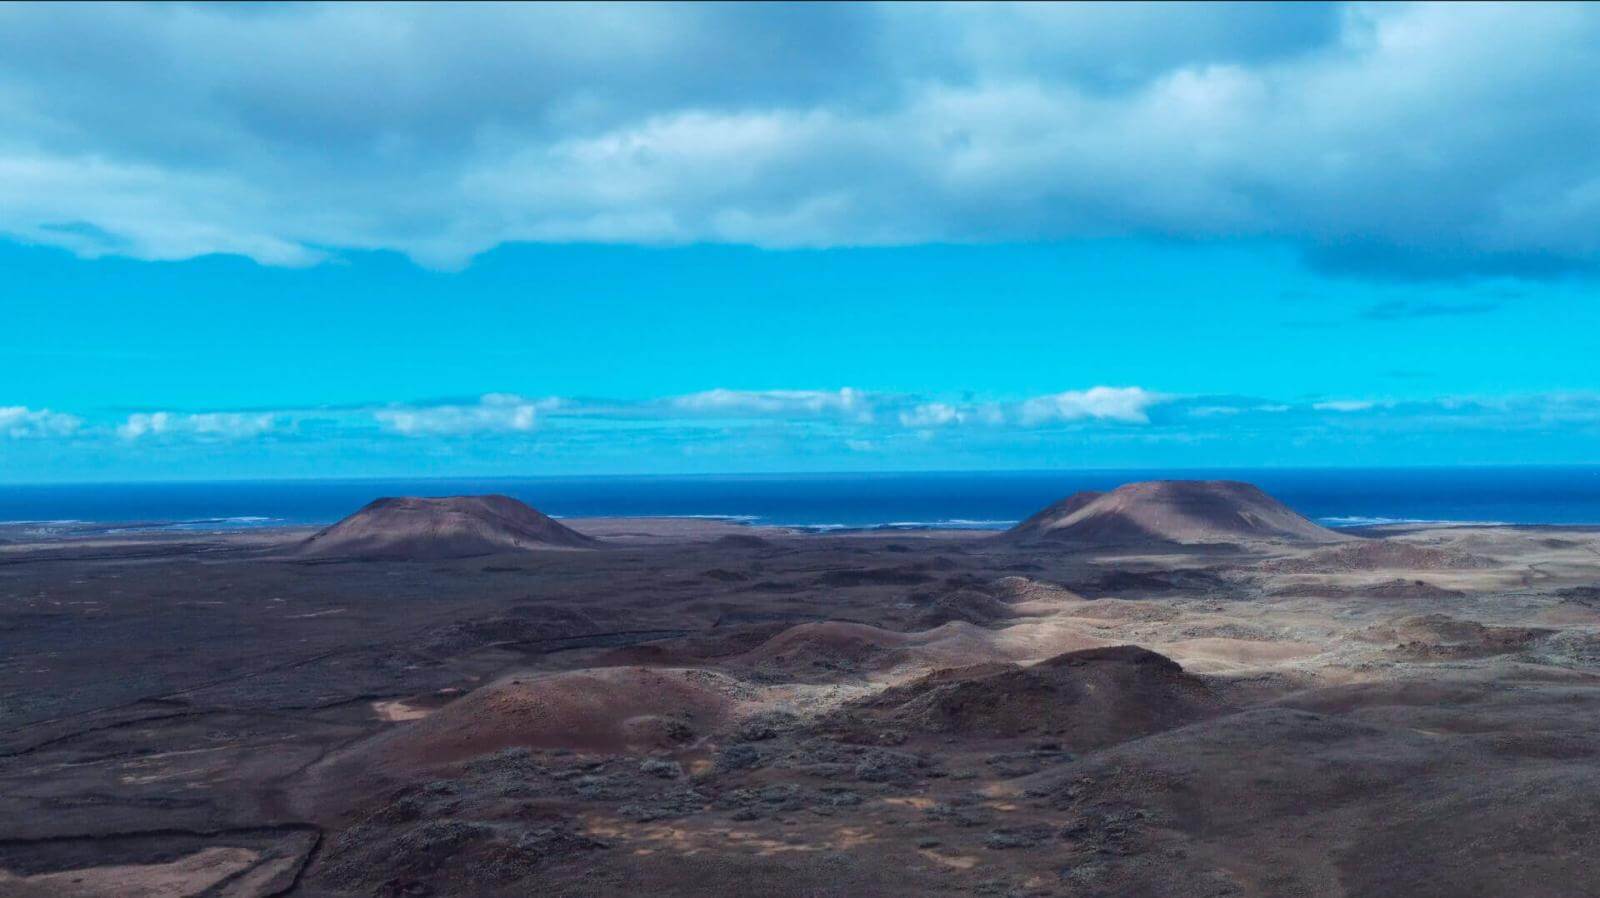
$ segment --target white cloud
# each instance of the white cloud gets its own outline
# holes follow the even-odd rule
[[[1148,410],[1165,399],[1163,395],[1150,392],[1138,387],[1117,387],[1097,386],[1084,391],[1068,391],[1027,400],[1021,404],[1019,412],[1022,424],[1035,424],[1059,421],[1099,420],[1138,424],[1149,423]]]
[[[239,413],[201,413],[185,416],[183,423],[186,429],[199,436],[211,436],[232,439],[253,437],[270,431],[276,423],[274,414],[268,413],[243,414]]]
[[[116,429],[116,433],[125,440],[136,440],[148,436],[182,436],[202,439],[235,440],[252,438],[271,431],[277,423],[277,416],[273,413],[212,412],[188,414],[159,411],[151,413],[133,413]]]
[[[1329,266],[1400,273],[1593,267],[1600,255],[1600,120],[1586,86],[1600,79],[1600,9],[1580,4],[1143,5],[833,5],[479,6],[294,4],[250,11],[224,5],[11,5],[0,7],[0,232],[81,252],[167,259],[226,251],[285,266],[314,263],[330,248],[394,249],[445,267],[507,241],[737,242],[785,246],[1059,239],[1117,234],[1289,240]]]
[[[909,410],[900,413],[899,420],[906,427],[919,428],[936,427],[964,421],[967,417],[964,412],[949,404],[940,402],[921,404]]]
[[[1313,409],[1320,411],[1331,411],[1349,413],[1369,410],[1375,407],[1378,403],[1368,400],[1331,400],[1312,404]]]
[[[1225,404],[1207,405],[1197,405],[1189,408],[1188,413],[1196,417],[1214,417],[1223,416],[1228,417],[1251,413],[1262,413],[1275,414],[1289,411],[1293,408],[1287,404],[1267,403],[1261,403],[1253,404],[1247,403],[1230,405]]]
[[[667,403],[671,408],[688,412],[714,414],[805,415],[836,414],[864,421],[872,420],[874,412],[869,397],[861,391],[845,387],[837,391],[785,390],[744,391],[720,388],[672,398]]]
[[[22,406],[0,406],[0,435],[12,438],[37,438],[70,436],[82,428],[83,420],[77,416],[44,409],[35,410]]]
[[[1443,439],[1452,434],[1495,434],[1507,441],[1557,435],[1576,446],[1592,445],[1600,423],[1600,394],[1584,391],[1489,396],[1451,395],[1406,399],[1279,402],[1253,397],[1163,394],[1139,387],[1098,386],[1015,401],[971,401],[961,393],[940,397],[869,392],[857,389],[744,391],[724,389],[653,400],[535,399],[511,393],[488,393],[474,401],[260,411],[142,412],[110,420],[18,406],[0,407],[0,437],[36,437],[28,442],[46,452],[86,447],[104,454],[146,443],[172,450],[268,438],[285,453],[309,456],[371,450],[380,432],[394,435],[385,452],[401,453],[397,441],[433,449],[493,455],[535,451],[541,458],[575,464],[594,457],[620,458],[647,451],[732,459],[814,458],[828,451],[882,453],[955,452],[976,461],[996,453],[1019,453],[1040,462],[1057,456],[1036,454],[1063,441],[1109,453],[1143,440],[1163,443],[1278,440],[1337,445],[1339,440],[1370,441],[1379,433],[1398,439]],[[1051,431],[1047,440],[1036,429],[1054,424],[1074,425]],[[539,440],[523,438],[537,429]]]
[[[386,428],[407,436],[431,436],[488,433],[521,433],[535,429],[540,413],[560,407],[560,399],[529,399],[513,394],[491,393],[483,395],[477,403],[469,405],[455,404],[384,408],[373,411],[373,417]]]
[[[117,428],[118,435],[126,439],[136,439],[148,434],[160,434],[165,432],[169,429],[173,416],[167,412],[157,412],[153,413],[136,413],[129,416],[124,423]]]

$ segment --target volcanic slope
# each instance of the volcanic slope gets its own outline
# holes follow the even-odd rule
[[[1008,538],[1019,541],[1066,541],[1106,545],[1133,545],[1153,543],[1205,543],[1257,539],[1305,542],[1332,542],[1350,538],[1312,522],[1253,485],[1232,481],[1162,480],[1130,483],[1107,493],[1078,493],[1045,509],[1008,531]]]
[[[538,549],[579,549],[600,546],[599,541],[569,528],[520,501],[499,495],[428,498],[381,498],[306,540],[300,547],[300,555],[363,560],[442,560]]]
[[[1201,679],[1184,673],[1180,665],[1161,655],[1130,644],[1069,652],[1027,667],[989,663],[963,669],[938,670],[909,683],[891,688],[837,715],[842,719],[858,718],[879,726],[892,724],[918,731],[966,735],[983,734],[1006,737],[1031,734],[1060,736],[1075,750],[1091,750],[1179,726],[1219,713],[1224,704]]]

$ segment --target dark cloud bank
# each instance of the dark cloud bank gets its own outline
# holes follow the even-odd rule
[[[1460,6],[1207,5],[1174,6],[350,6],[10,6],[0,9],[0,234],[81,252],[168,260],[215,252],[244,254],[266,264],[310,264],[343,249],[392,249],[445,268],[507,241],[726,242],[772,247],[1051,240],[1112,235],[1288,241],[1323,269],[1380,277],[1540,276],[1593,269],[1600,248],[1600,114],[1589,86],[1600,80],[1600,11],[1585,5]]]

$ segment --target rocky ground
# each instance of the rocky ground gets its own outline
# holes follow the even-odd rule
[[[294,555],[305,533],[73,535],[12,528],[0,541],[0,896],[617,895],[1581,896],[1600,893],[1600,584],[1600,532],[1543,528],[1404,529],[1325,546],[1253,541],[1188,546],[1036,544],[970,533],[795,534],[700,521],[565,521],[606,545],[593,551],[519,552],[454,561],[343,561]]]

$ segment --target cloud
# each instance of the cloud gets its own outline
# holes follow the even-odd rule
[[[563,403],[558,399],[529,399],[513,394],[492,393],[483,395],[476,404],[444,404],[428,406],[406,406],[377,409],[371,413],[381,425],[397,433],[408,436],[435,436],[492,433],[524,433],[534,430],[540,413],[559,407]]]
[[[112,464],[129,476],[182,476],[207,459],[228,459],[250,475],[284,476],[310,469],[356,475],[379,463],[399,477],[443,460],[469,473],[612,473],[643,470],[712,473],[813,470],[1044,468],[1082,464],[1165,467],[1264,464],[1287,456],[1304,464],[1513,463],[1557,446],[1562,463],[1590,463],[1600,439],[1600,394],[1593,391],[1280,401],[1260,396],[1170,394],[1133,386],[1102,386],[1026,398],[973,398],[971,393],[919,396],[860,390],[721,390],[657,399],[536,399],[505,392],[464,400],[306,408],[146,411],[112,418],[15,407],[0,408],[0,440],[21,435],[4,453],[6,474],[60,471],[63,458],[87,471]],[[850,410],[864,406],[875,411],[869,418]]]
[[[1368,400],[1331,400],[1313,403],[1312,408],[1319,411],[1330,411],[1346,413],[1366,411],[1375,407],[1378,403]]]
[[[39,438],[71,436],[83,426],[83,420],[75,415],[54,412],[48,409],[35,410],[22,406],[0,406],[0,436],[12,438]]]
[[[204,440],[242,440],[262,435],[272,430],[277,422],[277,416],[271,413],[212,412],[188,414],[161,411],[150,413],[133,413],[116,430],[116,434],[126,440],[136,440],[148,436],[177,436],[198,438]]]
[[[138,413],[130,415],[124,423],[117,428],[118,435],[126,439],[137,439],[148,434],[160,434],[168,431],[174,418],[173,414],[166,412]]]
[[[909,410],[901,412],[898,417],[903,426],[915,428],[936,427],[963,421],[967,417],[963,411],[950,404],[938,402],[920,404]]]
[[[986,5],[364,5],[14,5],[0,6],[0,233],[85,254],[173,260],[222,251],[277,265],[308,265],[347,249],[392,249],[445,268],[507,241],[726,242],[792,247],[1134,236],[1288,241],[1322,267],[1381,277],[1540,276],[1594,267],[1600,256],[1600,117],[1586,87],[1600,78],[1600,9],[1579,4],[1495,5],[1390,4]]]
[[[1084,391],[1070,391],[1029,399],[1021,404],[1019,412],[1022,423],[1033,424],[1060,421],[1076,421],[1088,419],[1137,424],[1149,424],[1148,409],[1165,399],[1161,395],[1136,387],[1115,387],[1097,386]]]
[[[872,405],[867,395],[858,390],[845,388],[835,391],[785,390],[744,391],[719,388],[669,399],[665,404],[673,410],[706,414],[809,415],[835,414],[870,421],[873,417]]]

